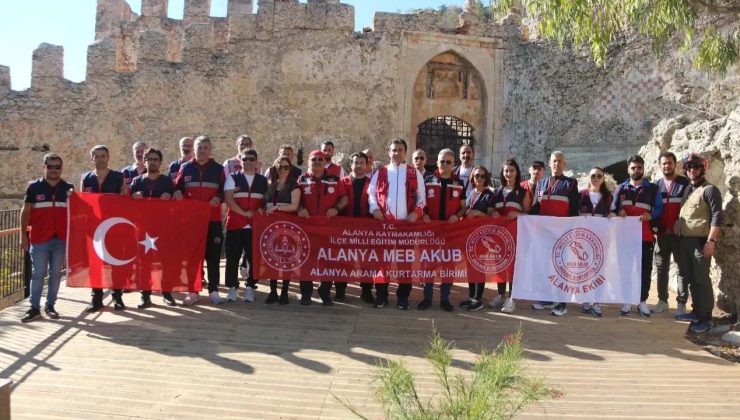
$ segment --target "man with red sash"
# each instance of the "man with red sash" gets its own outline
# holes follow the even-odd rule
[[[301,193],[301,201],[298,213],[300,217],[321,216],[331,218],[340,213],[345,207],[348,201],[347,194],[339,178],[326,172],[325,167],[326,158],[323,152],[319,150],[314,150],[309,154],[310,163],[309,170],[297,180]],[[300,281],[301,298],[300,305],[310,305],[313,292],[313,281]],[[330,296],[332,281],[322,281],[318,289],[318,293],[324,306],[331,306],[333,303]]]
[[[678,263],[680,252],[680,242],[675,230],[675,226],[681,209],[681,201],[684,193],[689,184],[689,180],[685,177],[676,174],[677,157],[671,152],[666,151],[660,154],[659,163],[663,177],[657,182],[663,203],[664,209],[658,223],[657,239],[654,256],[657,273],[657,285],[659,301],[652,310],[653,313],[660,313],[665,311],[669,308],[668,301],[668,288],[670,261],[672,254],[674,262]],[[686,304],[688,299],[689,289],[684,275],[679,268],[676,278],[677,282],[677,307],[676,315],[686,314]]]
[[[407,145],[404,139],[392,139],[389,143],[389,150],[390,164],[379,168],[373,176],[368,191],[368,198],[371,215],[378,220],[390,220],[394,221],[407,220],[412,223],[422,216],[425,205],[425,195],[424,182],[422,176],[414,166],[405,164]],[[412,288],[411,283],[398,284],[397,294],[399,309],[406,310],[410,308],[408,298]],[[380,309],[388,303],[388,283],[377,283],[376,287],[377,295],[373,306]]]
[[[642,257],[641,290],[640,302],[637,309],[642,317],[650,317],[650,312],[646,303],[650,289],[653,258],[654,236],[652,225],[657,222],[663,211],[663,201],[656,185],[643,178],[644,174],[644,159],[638,155],[633,155],[628,160],[628,171],[630,178],[615,189],[612,207],[612,211],[620,216],[638,216],[642,224]],[[631,304],[625,304],[621,311],[623,316],[629,315],[631,308]]]
[[[242,169],[235,173],[229,175],[224,184],[225,200],[228,207],[226,222],[226,268],[225,272],[226,284],[229,288],[227,299],[232,302],[237,300],[239,259],[243,253],[248,263],[244,298],[244,302],[253,302],[255,298],[254,292],[257,281],[253,278],[252,265],[253,258],[252,239],[252,217],[264,207],[264,196],[267,192],[268,185],[267,178],[257,172],[258,160],[257,152],[251,148],[243,151],[240,155]]]
[[[540,180],[535,189],[534,199],[530,213],[536,215],[563,217],[578,216],[580,212],[580,196],[576,179],[562,175],[566,165],[565,154],[560,151],[555,151],[551,154],[549,163],[552,174]],[[552,309],[551,313],[556,316],[564,316],[567,312],[567,305],[563,302],[558,303],[541,301],[532,305],[533,309],[539,310],[546,309]]]
[[[351,167],[352,171],[350,175],[341,179],[340,182],[347,194],[348,202],[341,215],[349,217],[370,217],[367,191],[371,180],[366,171],[369,169],[368,156],[363,152],[359,152],[351,154]],[[364,281],[361,285],[361,299],[367,303],[373,303],[372,289],[373,283]],[[336,292],[334,300],[340,302],[344,301],[347,282],[335,282]]]
[[[344,177],[345,173],[343,167],[340,165],[333,163],[332,160],[334,152],[334,146],[333,142],[329,140],[326,140],[321,143],[320,148],[321,152],[323,152],[325,157],[325,171],[329,174],[335,176],[340,179]]]
[[[40,317],[40,302],[45,278],[48,271],[49,281],[45,309],[47,316],[52,319],[60,318],[54,307],[61,280],[61,273],[64,263],[67,227],[67,198],[74,186],[61,178],[63,161],[61,157],[52,153],[44,155],[44,177],[28,183],[23,206],[20,214],[21,244],[22,250],[30,252],[32,268],[30,288],[30,308],[20,321],[29,322]]]
[[[147,165],[145,173],[133,179],[130,189],[131,195],[134,199],[139,200],[146,198],[158,198],[162,200],[170,200],[175,190],[174,184],[170,178],[160,172],[163,157],[161,151],[150,147],[145,153],[144,159]],[[141,295],[141,300],[138,306],[139,309],[144,309],[152,305],[151,298],[151,290],[142,290]],[[175,300],[170,292],[162,292],[163,299],[166,305],[171,306],[175,306]]]
[[[182,197],[207,202],[211,205],[211,212],[205,252],[205,259],[208,271],[208,285],[209,297],[214,304],[219,304],[223,301],[218,292],[218,288],[220,280],[220,260],[223,238],[221,205],[222,201],[225,178],[223,166],[215,161],[211,156],[212,145],[210,139],[206,136],[198,136],[195,141],[195,158],[182,165],[175,182],[176,186],[175,199]],[[199,294],[191,290],[183,301],[184,305],[191,305],[199,301]]]
[[[457,222],[467,209],[465,203],[465,185],[452,174],[455,152],[450,149],[444,149],[438,153],[437,171],[424,179],[426,194],[426,206],[423,220],[428,223],[432,220],[448,221],[452,223]],[[440,308],[450,313],[454,308],[449,299],[452,283],[448,282],[440,284]],[[417,309],[425,310],[432,306],[433,292],[433,282],[426,282],[424,286],[424,299],[418,304]]]

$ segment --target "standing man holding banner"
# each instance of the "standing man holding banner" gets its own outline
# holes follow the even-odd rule
[[[51,152],[43,157],[44,177],[28,183],[23,206],[20,215],[21,237],[21,248],[25,251],[29,251],[31,258],[30,308],[20,320],[25,323],[40,318],[40,303],[44,280],[48,271],[49,279],[45,309],[47,316],[52,319],[60,318],[54,307],[61,280],[61,273],[64,263],[65,247],[67,231],[67,197],[74,187],[61,178],[63,162],[61,157]]]
[[[579,216],[579,207],[580,197],[576,180],[562,175],[566,165],[565,154],[561,151],[554,151],[550,157],[549,163],[551,171],[551,176],[544,177],[536,186],[532,208],[530,213],[536,215],[562,217]],[[551,314],[557,316],[564,316],[567,312],[567,305],[563,302],[558,303],[541,301],[532,305],[534,310],[552,309]]]
[[[297,215],[303,217],[318,216],[324,216],[328,218],[332,218],[341,212],[347,204],[346,192],[338,177],[328,173],[325,169],[326,156],[321,150],[314,150],[309,154],[310,164],[308,172],[299,178],[298,183],[301,193],[301,203]],[[313,281],[300,281],[301,298],[300,305],[310,305],[313,292]],[[322,281],[318,289],[318,293],[322,301],[322,306],[331,306],[333,303],[330,296],[332,281]]]
[[[467,209],[465,205],[465,187],[461,181],[453,176],[454,151],[450,149],[444,149],[439,152],[437,162],[438,170],[433,174],[425,178],[426,199],[427,203],[423,220],[428,223],[432,220],[448,221],[455,224],[465,213]],[[452,283],[440,283],[440,308],[450,313],[454,308],[449,299]],[[418,304],[417,309],[425,310],[432,306],[433,292],[433,282],[424,283],[424,299]]]
[[[655,260],[657,275],[659,301],[652,310],[653,313],[660,313],[668,310],[668,289],[670,260],[672,254],[674,262],[678,263],[680,252],[679,238],[676,233],[675,226],[680,212],[682,197],[689,183],[688,179],[676,174],[677,158],[672,152],[663,152],[658,159],[663,176],[658,182],[659,191],[663,200],[664,210],[659,220],[657,239],[655,250]],[[677,274],[677,316],[686,313],[686,303],[688,299],[688,286],[681,270]]]
[[[370,217],[368,199],[368,189],[370,182],[370,177],[367,176],[367,171],[371,170],[368,156],[363,152],[360,152],[351,154],[351,167],[352,171],[350,176],[342,178],[340,181],[347,193],[348,203],[341,215],[351,217]],[[372,295],[372,290],[373,284],[369,282],[365,282],[361,284],[361,299],[367,303],[373,303],[374,299]],[[347,286],[347,282],[335,282],[336,290],[335,301],[343,302],[345,297],[345,291]]]
[[[175,182],[176,186],[175,199],[182,197],[207,202],[211,207],[210,221],[208,228],[205,255],[208,272],[208,286],[209,296],[213,304],[224,303],[218,292],[220,280],[220,259],[223,239],[222,218],[221,208],[225,178],[223,166],[215,161],[211,156],[212,145],[210,139],[206,136],[198,136],[195,141],[195,159],[185,163],[181,167]],[[191,290],[182,302],[186,305],[191,305],[199,301],[199,294]]]
[[[680,238],[681,255],[678,261],[690,287],[694,309],[692,313],[688,313],[677,317],[680,321],[691,321],[689,331],[696,333],[707,332],[712,326],[712,312],[714,308],[714,298],[712,284],[709,274],[711,258],[714,253],[723,220],[721,194],[717,187],[707,182],[705,176],[707,161],[698,154],[691,154],[684,160],[684,168],[691,183],[683,195],[683,201],[676,227],[676,231]]]
[[[131,184],[131,196],[135,199],[139,200],[145,198],[158,198],[162,200],[169,200],[175,192],[174,184],[170,178],[160,172],[163,157],[161,151],[150,147],[145,153],[146,173],[134,178]],[[139,309],[143,309],[152,305],[151,298],[151,290],[142,290],[141,295],[141,301],[138,306]],[[175,306],[175,301],[170,292],[162,292],[163,299],[166,305],[171,306]]]
[[[81,180],[80,190],[84,192],[97,193],[120,194],[122,195],[126,193],[126,186],[124,182],[124,175],[120,172],[109,169],[109,151],[107,147],[103,145],[96,145],[90,151],[90,155],[94,165],[94,169],[84,174]],[[92,288],[92,299],[91,303],[86,310],[90,313],[100,310],[103,306],[103,292],[102,288]],[[122,297],[122,289],[113,289],[114,310],[124,310],[125,306]]]
[[[378,220],[389,220],[393,221],[406,220],[412,223],[422,216],[425,205],[425,190],[422,176],[415,167],[405,163],[407,151],[407,145],[404,139],[395,138],[389,141],[388,151],[391,163],[378,169],[374,174],[368,190],[369,205],[371,214]],[[408,299],[412,288],[412,283],[398,284],[397,295],[399,309],[406,310],[410,308]],[[381,308],[388,304],[388,283],[377,283],[376,287],[377,295],[373,307]]]
[[[638,216],[642,224],[642,245],[641,292],[638,310],[642,317],[651,317],[646,301],[648,297],[651,283],[654,243],[654,236],[652,225],[656,223],[663,211],[663,201],[657,186],[644,179],[644,159],[638,155],[633,155],[628,160],[628,171],[630,178],[615,189],[612,210],[620,216]],[[631,311],[631,304],[624,304],[620,314],[627,316]]]

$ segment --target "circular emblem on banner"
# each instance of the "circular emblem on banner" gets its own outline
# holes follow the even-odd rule
[[[513,261],[515,254],[515,241],[509,231],[502,227],[494,225],[487,225],[479,228],[472,232],[468,237],[466,244],[466,252],[468,260],[474,268],[483,273],[490,274],[500,272],[508,266]]]
[[[291,271],[301,267],[308,259],[310,248],[310,243],[307,235],[300,226],[290,222],[281,221],[270,224],[263,232],[259,240],[259,245],[261,254],[265,263],[276,270]]]
[[[604,253],[603,244],[596,234],[587,229],[577,228],[568,231],[559,238],[552,250],[552,261],[556,271],[562,278],[571,283],[583,283],[591,280],[599,274],[604,262]]]

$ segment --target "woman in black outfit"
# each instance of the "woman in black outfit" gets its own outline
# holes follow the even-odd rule
[[[268,172],[268,189],[265,197],[266,215],[272,215],[278,212],[296,213],[298,209],[300,201],[300,190],[298,187],[297,180],[293,175],[291,162],[287,157],[281,156],[275,160]],[[289,285],[289,280],[283,280],[281,292],[279,298],[277,292],[277,280],[270,280],[270,292],[267,297],[265,303],[270,304],[278,303],[284,305],[289,303],[288,293]]]
[[[491,174],[484,166],[475,166],[471,172],[469,181],[472,189],[468,195],[466,201],[467,208],[466,215],[467,218],[486,217],[492,213],[493,209],[491,203],[493,196],[493,191],[491,188]],[[478,283],[469,283],[469,298],[459,304],[462,307],[466,307],[470,311],[475,311],[483,309],[482,297],[485,287],[485,282]]]

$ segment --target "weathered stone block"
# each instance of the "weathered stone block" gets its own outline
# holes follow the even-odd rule
[[[141,0],[141,15],[143,16],[166,17],[168,8],[168,0]]]
[[[7,95],[10,89],[11,84],[11,80],[10,69],[8,66],[4,66],[0,65],[0,100]]]
[[[229,19],[229,36],[230,42],[236,42],[243,39],[254,39],[256,36],[256,24],[257,16],[253,14],[248,15],[230,16]]]
[[[63,62],[64,52],[63,47],[46,43],[42,43],[33,53],[32,64],[32,79],[31,84],[34,89],[57,84],[63,79]]]
[[[350,31],[354,31],[354,7],[350,5],[337,3],[328,3],[326,13],[326,29],[346,30]]]
[[[165,34],[155,31],[149,31],[141,32],[139,35],[139,43],[138,62],[140,66],[144,62],[158,62],[167,60],[168,56],[168,40]]]
[[[111,36],[120,26],[120,22],[128,18],[127,14],[130,15],[130,8],[125,0],[98,0],[97,7],[95,33],[95,39],[99,39]]]
[[[311,29],[320,30],[326,28],[326,16],[327,4],[323,2],[315,1],[310,1],[306,6],[305,12],[305,16],[306,28]]]
[[[115,40],[108,38],[98,40],[88,46],[87,53],[87,76],[88,80],[94,79],[100,77],[108,77],[116,70],[117,56],[117,44]]]
[[[403,16],[395,13],[375,12],[373,20],[373,30],[376,32],[394,32],[400,30],[403,24]]]
[[[278,30],[298,28],[306,28],[306,5],[296,2],[277,2],[275,5],[275,9],[273,21],[273,29]]]
[[[219,51],[226,51],[228,46],[230,36],[229,33],[229,18],[212,18],[213,38],[213,46],[214,50]]]
[[[253,0],[228,0],[227,17],[236,17],[242,15],[253,14]]]
[[[258,4],[256,35],[257,39],[265,40],[271,38],[274,25],[274,21],[275,5],[273,1],[260,0]]]
[[[211,24],[196,24],[185,27],[184,48],[185,51],[202,49],[213,50],[213,32]]]
[[[207,23],[210,16],[211,0],[185,0],[184,9],[184,20],[186,24],[201,23]]]

